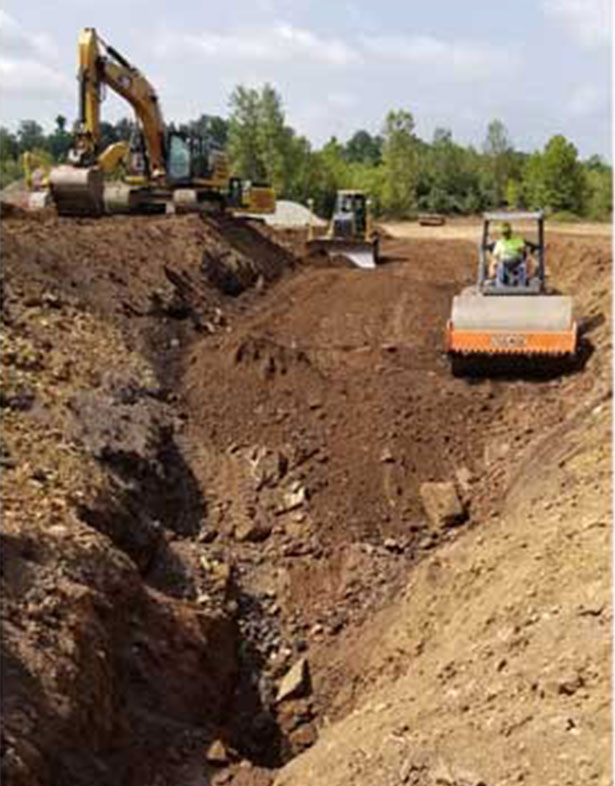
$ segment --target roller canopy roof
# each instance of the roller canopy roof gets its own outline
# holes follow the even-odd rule
[[[544,219],[544,214],[541,210],[537,212],[494,212],[484,213],[483,218],[490,221],[505,221],[528,220],[537,220]]]

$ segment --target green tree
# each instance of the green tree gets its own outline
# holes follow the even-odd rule
[[[418,152],[419,158],[419,182],[417,190],[419,209],[448,213],[455,212],[460,213],[474,209],[479,200],[479,181],[473,159],[463,147],[454,142],[450,129],[437,128],[434,133],[432,145],[419,142]]]
[[[611,172],[611,167],[605,162],[601,156],[597,155],[592,155],[584,164],[586,171]]]
[[[66,130],[66,117],[59,114],[56,118],[56,127],[53,133],[47,138],[47,146],[54,160],[62,160],[66,155],[72,144],[72,137]]]
[[[494,119],[489,123],[485,140],[483,146],[483,150],[487,160],[486,174],[487,174],[486,184],[494,206],[501,206],[504,201],[506,183],[510,175],[511,165],[511,156],[513,151],[506,127],[500,120]]]
[[[354,133],[344,147],[344,155],[347,161],[354,163],[362,163],[374,165],[378,164],[382,159],[382,138],[377,135],[373,136],[363,129]]]
[[[212,146],[222,149],[226,147],[228,136],[228,121],[220,116],[213,116],[207,115],[207,132]]]
[[[286,159],[288,155],[292,133],[287,132],[285,125],[285,118],[280,95],[267,83],[262,89],[258,101],[258,110],[257,139],[260,157],[264,171],[264,180],[272,183],[277,190],[283,189],[284,185],[287,163]]]
[[[582,213],[586,189],[585,176],[574,145],[562,135],[556,135],[549,140],[542,154],[536,153],[529,158],[524,171],[523,188],[526,200],[531,208],[546,208],[552,211],[570,211],[578,214]]]
[[[106,121],[101,121],[100,127],[101,145],[101,150],[116,142],[121,138],[118,135],[116,128],[113,124]]]
[[[16,135],[4,127],[0,127],[0,188],[3,188],[13,181],[23,177],[23,173],[19,156],[19,144]]]
[[[279,196],[293,195],[297,198],[304,196],[303,192],[315,178],[309,173],[310,148],[306,139],[296,135],[293,129],[286,125],[284,111],[281,98],[271,85],[265,84],[260,90],[237,87],[230,98],[231,112],[228,127],[228,150],[233,172],[244,178],[257,182],[270,182]]]
[[[510,178],[506,184],[505,197],[506,204],[509,209],[515,210],[521,207],[522,193],[522,189],[520,181],[512,178]]]
[[[228,135],[228,122],[223,118],[216,116],[203,114],[197,119],[184,124],[180,125],[179,130],[186,133],[195,135],[203,139],[209,148],[221,150],[226,147]]]
[[[136,129],[135,121],[129,118],[122,118],[113,125],[115,139],[112,141],[129,141],[133,135]]]
[[[344,147],[335,137],[331,137],[325,145],[313,157],[313,162],[317,172],[316,187],[312,195],[314,199],[316,212],[321,215],[329,216],[333,209],[336,193],[338,189],[350,187],[350,167],[344,156]]]
[[[19,125],[17,132],[17,136],[20,152],[31,151],[35,149],[46,149],[46,138],[43,129],[40,124],[33,120],[22,120]]]
[[[3,126],[0,126],[0,162],[17,159],[19,155],[19,144],[16,135]]]
[[[259,92],[255,89],[237,86],[230,97],[230,106],[231,112],[229,120],[228,145],[228,150],[234,172],[244,178],[255,181],[262,181],[266,179],[265,166],[261,156],[259,132],[260,113],[259,108]]]
[[[548,203],[548,194],[544,177],[543,157],[540,152],[536,152],[529,156],[523,168],[522,181],[522,196],[523,200],[528,207],[532,209],[541,209],[546,207]]]
[[[382,197],[383,207],[388,214],[397,217],[410,217],[417,207],[418,162],[417,149],[417,140],[414,133],[414,118],[411,112],[405,110],[389,111],[385,121],[383,132],[383,162],[385,169],[384,188]]]
[[[584,213],[590,218],[594,220],[608,221],[612,219],[613,207],[613,177],[612,170],[607,166],[604,168],[592,168],[586,174],[586,199]]]

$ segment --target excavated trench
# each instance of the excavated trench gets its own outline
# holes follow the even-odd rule
[[[496,516],[508,466],[536,436],[564,419],[574,400],[598,377],[595,358],[565,377],[455,380],[439,347],[451,297],[474,274],[474,247],[462,241],[385,241],[383,266],[373,273],[307,263],[288,249],[301,247],[292,237],[277,246],[270,232],[241,222],[159,218],[67,222],[48,217],[4,221],[9,372],[3,403],[9,415],[5,586],[5,774],[15,784],[270,783],[276,768],[313,744],[324,721],[347,716],[365,689],[355,637],[404,587],[412,566],[488,516]],[[465,509],[454,526],[433,527],[421,506],[421,484],[431,481],[456,483]],[[586,348],[601,327],[602,292],[596,291],[608,268],[608,250],[591,251],[598,276],[584,300]],[[79,472],[44,461],[68,441]],[[309,669],[280,701],[284,679],[303,659]],[[562,268],[581,245],[552,242]],[[10,502],[25,494],[25,505],[41,504],[40,521]],[[46,511],[41,498],[67,500]],[[43,640],[50,660],[34,656]],[[38,460],[27,458],[40,443]],[[32,405],[19,407],[26,392]]]

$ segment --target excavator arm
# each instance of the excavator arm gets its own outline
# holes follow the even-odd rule
[[[164,123],[156,92],[147,79],[116,50],[101,39],[93,28],[85,28],[80,35],[79,43],[80,123],[77,131],[72,161],[77,165],[92,165],[101,154],[100,110],[104,85],[108,86],[133,107],[143,133],[151,178],[163,178],[165,174],[165,134]]]
[[[79,121],[68,158],[70,164],[57,167],[50,173],[50,188],[59,213],[63,215],[100,215],[104,210],[104,174],[112,170],[128,153],[129,147],[126,142],[115,143],[103,150],[100,117],[104,86],[108,87],[121,96],[133,107],[144,138],[148,171],[147,175],[153,182],[163,182],[165,177],[165,127],[156,92],[147,79],[118,52],[103,41],[93,28],[86,28],[80,33],[78,46],[79,110]]]

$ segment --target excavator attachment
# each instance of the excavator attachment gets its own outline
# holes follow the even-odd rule
[[[575,353],[577,338],[577,327],[572,315],[572,298],[565,296],[546,295],[518,296],[487,296],[474,292],[458,295],[453,300],[451,318],[447,324],[446,347],[448,352],[467,354],[474,353],[493,355],[497,354],[520,355],[562,355]]]
[[[104,177],[102,169],[97,166],[89,167],[78,167],[70,165],[61,165],[51,170],[49,181],[51,193],[59,215],[64,216],[101,216],[104,210]]]

